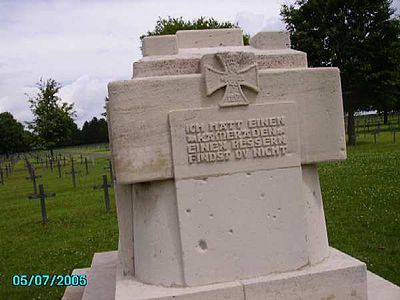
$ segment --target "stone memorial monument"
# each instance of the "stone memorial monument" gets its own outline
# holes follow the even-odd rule
[[[339,70],[335,68],[307,68],[307,54],[290,49],[289,34],[282,32],[261,32],[252,37],[249,46],[243,46],[242,32],[237,28],[220,30],[178,31],[177,34],[144,38],[142,48],[144,58],[133,64],[133,80],[110,83],[108,113],[120,237],[118,252],[96,253],[91,269],[75,270],[78,274],[87,273],[89,285],[84,289],[68,288],[64,299],[116,299],[120,300],[179,299],[251,300],[262,299],[368,299],[400,299],[397,287],[366,271],[365,264],[329,246],[316,163],[346,159],[345,135]]]

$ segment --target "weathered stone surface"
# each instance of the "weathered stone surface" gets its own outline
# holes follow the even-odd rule
[[[248,105],[249,101],[243,93],[242,86],[252,90],[257,93],[259,92],[258,83],[258,77],[257,66],[255,62],[255,57],[254,53],[238,52],[224,52],[213,55],[218,61],[221,68],[216,68],[213,66],[207,64],[203,64],[203,69],[206,87],[207,96],[222,88],[225,89],[224,97],[219,103],[220,107],[238,106],[243,105]],[[202,60],[206,59],[206,55]]]
[[[114,185],[115,191],[116,207],[118,219],[119,237],[118,253],[123,269],[124,274],[129,275],[134,275],[134,263],[133,242],[134,238],[133,233],[133,217],[132,219],[133,212],[132,185],[123,185],[115,183]]]
[[[166,286],[184,286],[181,246],[179,232],[175,186],[173,180],[147,182],[133,185],[134,194],[133,201],[133,222],[134,220],[133,230],[135,239],[134,243],[135,263],[135,277],[142,282]]]
[[[279,49],[290,48],[291,43],[290,42],[290,36],[289,32],[260,32],[251,37],[250,40],[250,46],[251,46],[258,49]]]
[[[168,112],[175,110],[197,107],[216,107],[224,93],[221,89],[210,96],[206,95],[204,80],[201,75],[189,75],[187,76],[167,76],[156,78],[141,78],[136,80],[116,82],[109,84],[110,101],[109,106],[109,119],[111,132],[113,139],[112,146],[114,158],[114,165],[117,181],[121,183],[128,183],[173,178],[171,144],[168,120]],[[301,164],[307,164],[332,160],[338,160],[346,158],[343,112],[339,74],[338,70],[334,68],[318,68],[314,69],[278,70],[267,70],[259,71],[259,83],[260,93],[247,93],[250,105],[256,104],[294,101],[298,108],[298,116],[300,136]]]
[[[169,55],[173,55],[178,53],[177,39],[176,35],[164,35],[160,36],[152,36],[143,38],[142,45],[142,52],[143,56],[150,56]]]
[[[329,247],[327,234],[325,220],[321,191],[318,174],[317,167],[314,163],[309,165],[302,165],[303,198],[305,208],[307,224],[307,235],[306,239],[308,247],[309,264],[315,264],[320,262],[329,255]]]
[[[400,287],[395,285],[392,283],[382,278],[371,272],[367,272],[368,286],[368,300],[395,300],[400,299]]]
[[[259,300],[270,299],[289,300],[306,299],[316,300],[325,299],[348,300],[367,300],[367,281],[365,264],[358,261],[334,249],[330,249],[330,257],[320,264],[315,266],[309,266],[296,271],[270,275],[248,280],[241,280],[220,284],[207,285],[199,287],[181,288],[166,288],[142,284],[133,278],[117,276],[116,299],[121,300],[158,300],[183,299],[187,300],[210,299],[217,300],[234,299]],[[385,290],[388,286],[384,284],[376,296],[388,294]],[[390,296],[389,298],[373,298],[368,300],[384,299],[389,300],[398,300]]]
[[[307,57],[305,53],[291,49],[257,49],[246,46],[240,47],[226,47],[186,49],[180,49],[178,55],[154,56],[148,56],[133,64],[133,78],[159,76],[174,75],[195,74],[201,72],[200,66],[203,56],[213,54],[217,52],[245,52],[254,53],[258,70],[264,69],[301,68],[307,68]]]
[[[270,292],[276,295],[276,289],[281,289],[278,299],[294,300],[301,299],[302,286],[308,299],[313,299],[309,291],[325,295],[321,299],[353,300],[365,299],[365,288],[364,277],[365,266],[366,265],[330,247],[330,256],[320,265],[309,266],[296,271],[279,274],[273,274],[252,280],[246,280],[186,288],[168,288],[159,286],[142,284],[132,277],[124,275],[121,267],[117,260],[112,262],[113,268],[107,269],[109,279],[116,275],[116,283],[112,281],[105,282],[102,288],[96,290],[95,299],[107,299],[103,297],[104,290],[112,289],[115,284],[115,297],[107,298],[111,300],[167,300],[177,299],[186,300],[239,300],[270,299],[264,296]],[[367,280],[368,300],[400,300],[400,288],[371,272],[367,272]],[[342,276],[349,280],[343,284],[336,281]],[[70,296],[71,287],[68,287],[64,296]],[[73,300],[81,300],[78,294],[74,294],[75,298],[67,298]],[[322,284],[328,281],[328,288],[324,289]],[[82,271],[91,269],[77,269],[77,275]],[[96,273],[99,269],[91,273],[97,278]]]
[[[300,165],[300,151],[299,134],[296,115],[296,106],[294,102],[263,104],[226,110],[227,109],[210,108],[175,111],[170,112],[169,116],[172,139],[172,144],[174,175],[175,179],[216,176],[241,172],[282,168]]]
[[[241,29],[233,28],[228,29],[201,30],[181,31],[177,31],[176,35],[178,40],[178,48],[201,48],[210,47],[233,46],[243,46],[243,38]]]
[[[324,299],[347,300],[367,300],[367,287],[366,268],[365,264],[334,249],[331,249],[329,258],[321,263],[317,265],[291,272],[278,274],[242,281],[246,295],[246,300],[261,300],[268,299],[291,300],[299,299],[316,300]]]
[[[308,260],[306,237],[307,230],[302,192],[301,173],[300,167],[293,167],[273,170],[214,177],[209,177],[205,179],[188,179],[176,181],[176,188],[179,216],[179,225],[182,244],[183,262],[185,282],[189,286],[193,286],[261,276],[275,272],[281,272],[297,269],[307,264]]]
[[[91,267],[88,272],[88,283],[84,290],[82,300],[110,300],[115,298],[116,277],[116,270],[117,258],[118,256],[116,251],[109,251],[111,252],[95,253]]]
[[[85,286],[67,286],[65,290],[62,300],[81,300],[84,292]],[[76,275],[80,276],[82,275],[87,276],[87,274],[90,269],[88,268],[85,268],[81,269],[74,269],[71,275]]]
[[[243,288],[240,282],[233,282],[211,285],[213,286],[203,286],[188,288],[166,288],[161,286],[149,285],[144,284],[136,280],[132,277],[126,277],[117,280],[116,287],[116,295],[115,300],[246,300],[243,293]]]

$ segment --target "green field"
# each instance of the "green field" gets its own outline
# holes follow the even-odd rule
[[[67,274],[75,268],[88,267],[95,252],[113,250],[117,248],[118,233],[114,202],[111,213],[105,213],[102,191],[93,191],[93,184],[101,182],[101,175],[109,173],[104,168],[107,164],[106,158],[96,158],[88,176],[84,175],[84,166],[78,163],[77,167],[81,172],[77,179],[77,189],[72,188],[71,177],[57,178],[57,171],[52,172],[38,165],[37,173],[43,176],[39,181],[44,183],[46,191],[56,192],[56,197],[47,199],[47,208],[49,222],[45,225],[41,224],[40,206],[38,200],[28,200],[26,195],[32,192],[31,182],[25,179],[27,172],[22,161],[17,164],[13,173],[0,188],[0,299],[60,299],[64,291],[64,287],[12,287],[11,282],[12,274]],[[358,135],[358,146],[348,148],[348,161],[320,164],[319,171],[325,207],[330,244],[335,247],[354,256],[367,263],[369,269],[400,286],[400,196],[400,133],[397,143],[393,144],[390,132],[383,132],[378,136],[376,146],[373,135]],[[94,153],[96,149],[77,148],[76,153]]]
[[[84,154],[88,155],[92,154],[96,155],[97,154],[105,154],[109,155],[110,151],[109,146],[108,144],[97,144],[95,145],[91,145],[79,146],[64,148],[58,151],[56,149],[56,152],[61,152],[70,154]]]
[[[0,187],[0,287],[0,299],[61,299],[64,287],[12,287],[11,282],[12,274],[68,274],[75,268],[89,267],[94,253],[95,252],[117,249],[118,232],[114,201],[112,201],[112,213],[105,213],[103,190],[93,190],[93,185],[101,182],[101,175],[108,175],[109,171],[104,169],[108,161],[104,158],[95,159],[95,165],[90,168],[90,173],[86,177],[84,165],[80,164],[77,156],[76,168],[82,172],[77,177],[77,188],[73,189],[71,177],[63,174],[63,178],[59,179],[57,170],[51,171],[40,166],[36,166],[37,174],[44,176],[37,181],[44,184],[45,190],[55,192],[57,197],[47,199],[46,203],[49,222],[42,226],[39,200],[27,200],[27,194],[33,192],[32,183],[24,178],[29,175],[22,161],[17,164],[10,178],[6,179],[5,185]],[[69,165],[63,171],[69,171]],[[114,198],[113,190],[110,197]]]
[[[370,270],[400,286],[400,149],[400,133],[398,133],[397,144],[393,143],[391,132],[382,132],[377,138],[377,144],[374,144],[374,135],[358,136],[357,146],[347,148],[348,159],[342,162],[319,164],[319,172],[327,222],[328,233],[331,246],[335,247],[365,262]]]

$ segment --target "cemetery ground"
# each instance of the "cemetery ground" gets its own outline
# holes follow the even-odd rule
[[[93,184],[101,184],[101,175],[108,175],[110,171],[103,169],[107,164],[107,158],[96,157],[88,175],[85,175],[85,165],[80,163],[80,153],[89,153],[97,152],[95,147],[64,150],[75,153],[75,165],[80,172],[77,177],[77,187],[73,189],[71,176],[64,173],[70,170],[70,165],[63,168],[62,179],[58,178],[57,167],[53,172],[35,163],[37,174],[42,176],[37,183],[43,183],[46,192],[56,192],[56,197],[46,199],[48,224],[42,225],[39,200],[28,200],[27,195],[32,192],[32,182],[25,179],[27,172],[22,159],[15,167],[10,177],[5,179],[5,184],[0,186],[0,299],[60,299],[66,287],[12,287],[12,274],[68,274],[75,268],[89,267],[94,253],[117,249],[118,233],[114,201],[112,201],[110,214],[105,212],[103,190],[93,190]],[[370,270],[398,285],[400,284],[400,186],[400,133],[395,144],[389,131],[383,131],[378,134],[376,145],[372,133],[358,135],[358,145],[354,147],[347,147],[348,157],[347,161],[319,164],[319,171],[325,209],[330,245],[339,249],[365,262]],[[113,190],[110,199],[114,199]]]
[[[28,175],[23,159],[19,161],[10,177],[5,179],[5,185],[0,187],[0,299],[61,299],[65,287],[13,287],[11,279],[13,274],[69,274],[73,268],[89,267],[94,252],[105,251],[117,248],[118,232],[114,200],[111,204],[111,213],[106,213],[105,208],[103,190],[94,190],[93,185],[102,183],[102,175],[107,175],[109,181],[109,171],[103,168],[108,165],[108,160],[104,158],[96,158],[94,165],[90,164],[89,175],[86,175],[85,164],[80,164],[80,158],[78,154],[75,158],[75,167],[78,172],[76,179],[76,188],[73,188],[71,176],[64,173],[70,171],[70,164],[62,168],[62,178],[58,178],[58,171],[56,166],[51,173],[50,167],[46,168],[34,163],[36,159],[30,159],[36,169],[36,174],[43,176],[38,179],[38,184],[43,183],[45,192],[55,192],[57,196],[46,199],[48,223],[43,226],[39,199],[29,200],[27,195],[33,192],[32,182],[25,179]],[[110,189],[110,198],[114,199],[113,189]]]

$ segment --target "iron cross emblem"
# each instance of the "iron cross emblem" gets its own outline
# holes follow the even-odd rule
[[[255,61],[254,53],[238,52],[215,53],[216,58],[222,66],[223,70],[218,70],[209,65],[205,65],[204,71],[205,75],[206,90],[207,96],[222,88],[226,87],[224,96],[222,100],[219,104],[220,107],[238,106],[243,105],[248,105],[249,102],[242,90],[242,86],[246,87],[258,93],[259,92],[258,83],[258,76],[257,67]]]

